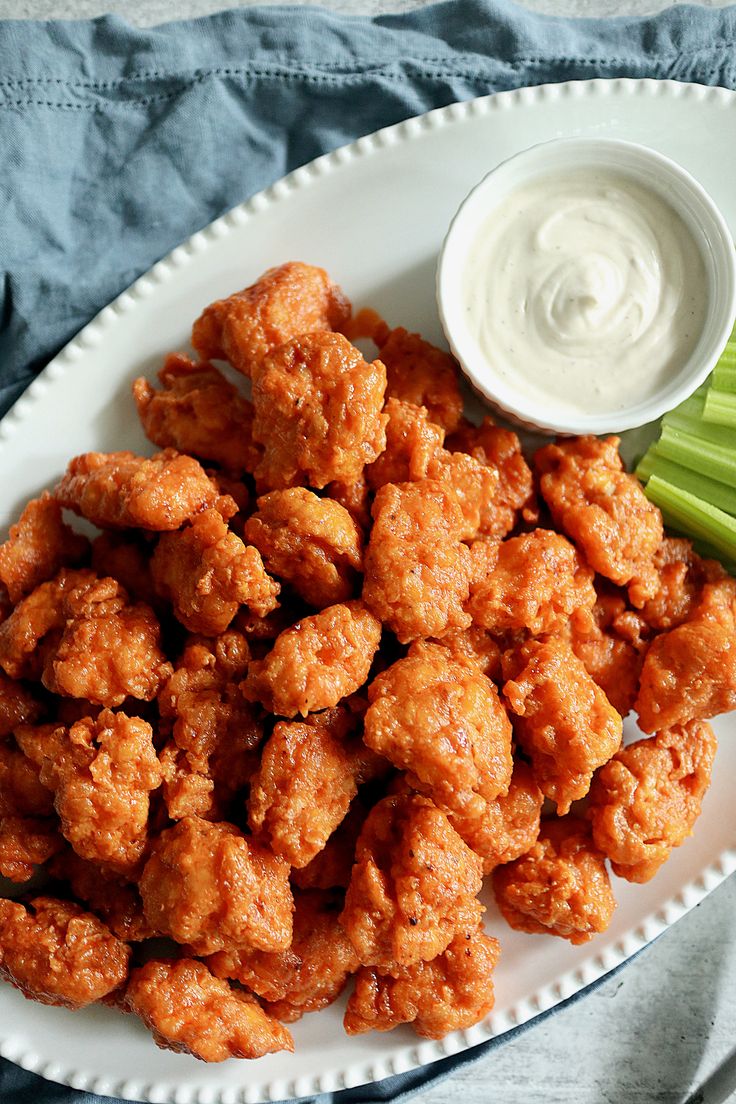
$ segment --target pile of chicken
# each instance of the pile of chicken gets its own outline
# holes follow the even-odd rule
[[[269,271],[255,285],[207,308],[192,328],[197,360],[169,355],[155,386],[139,378],[132,389],[146,435],[162,450],[148,458],[125,452],[78,455],[54,490],[29,503],[0,553],[0,873],[21,885],[44,863],[44,893],[0,898],[0,973],[29,998],[74,1009],[102,1000],[141,1017],[159,1045],[212,1061],[293,1049],[286,1024],[333,1001],[353,977],[344,1023],[350,1034],[412,1022],[419,1035],[438,1037],[481,1020],[491,1008],[498,943],[484,932],[479,891],[490,873],[500,911],[513,928],[583,942],[607,928],[614,906],[606,860],[619,878],[645,882],[691,832],[710,778],[716,743],[706,719],[736,706],[736,582],[681,540],[664,537],[661,518],[619,460],[616,438],[567,440],[541,448],[529,468],[513,431],[465,421],[455,364],[442,350],[351,306],[322,269],[294,262]],[[622,717],[634,708],[647,738],[622,747]],[[248,400],[214,365],[223,359],[252,381]],[[61,511],[78,514],[100,530],[91,542],[68,526]],[[379,359],[367,361],[350,338],[374,340]]]

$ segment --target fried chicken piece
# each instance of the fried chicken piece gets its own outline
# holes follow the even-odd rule
[[[592,569],[618,585],[627,585],[632,603],[638,608],[655,595],[659,587],[658,575],[653,558],[663,538],[662,514],[646,497],[639,481],[625,471],[618,451],[619,437],[603,438],[584,436],[549,445],[537,451],[534,461],[540,480],[540,489],[555,522],[579,547]]]
[[[263,749],[260,767],[252,779],[248,804],[248,821],[253,834],[296,869],[304,867],[324,848],[329,838],[344,819],[360,783],[371,770],[373,757],[358,735],[349,736],[329,721],[315,724],[278,722]]]
[[[300,262],[290,262],[268,270],[251,286],[207,307],[194,324],[192,332],[192,345],[203,360],[226,359],[238,370],[248,377],[264,357],[278,347],[303,334],[341,329],[351,316],[351,305],[338,286],[333,283],[323,269]]]
[[[161,448],[173,448],[201,460],[214,462],[231,472],[252,472],[260,459],[260,451],[252,439],[253,406],[215,367],[206,363],[196,363],[182,354],[168,354],[158,374],[162,389],[157,391],[143,376],[133,382],[133,396],[147,438]]]
[[[736,708],[736,605],[711,603],[708,597],[710,588],[707,584],[703,592],[705,597],[692,620],[656,637],[648,649],[642,668],[639,691],[634,707],[639,716],[639,724],[644,732],[653,732],[683,724],[693,720],[704,720]]]
[[[259,701],[268,711],[284,717],[305,716],[309,713],[333,707],[343,698],[358,690],[366,681],[381,638],[381,624],[360,600],[331,606],[314,615],[305,618],[278,636],[272,649],[263,660],[252,662],[242,690],[249,701]]]
[[[654,555],[653,562],[658,574],[658,591],[641,607],[641,616],[648,626],[656,632],[668,631],[687,621],[694,615],[705,585],[730,581],[729,577],[722,566],[716,561],[703,559],[694,552],[690,541],[679,538],[665,537]],[[736,583],[731,578],[730,583],[736,595]]]
[[[457,933],[443,953],[430,961],[397,968],[389,973],[365,966],[360,969],[344,1015],[344,1029],[349,1036],[373,1030],[388,1031],[401,1024],[410,1023],[418,1035],[426,1038],[439,1039],[453,1031],[470,1027],[484,1018],[495,1005],[493,973],[500,954],[499,942],[478,927]]]
[[[152,1033],[156,1045],[163,1049],[187,1054],[206,1062],[218,1062],[233,1058],[252,1059],[283,1050],[293,1051],[293,1040],[288,1030],[266,1013],[251,995],[231,988],[226,982],[214,977],[205,964],[192,959],[183,958],[176,960],[152,960],[131,972],[124,1000],[125,1010],[137,1014]]]
[[[573,650],[618,713],[624,718],[631,710],[637,695],[645,648],[636,630],[632,636],[624,600],[611,595],[599,596],[592,611],[580,609],[573,612],[563,634],[569,641]]]
[[[485,506],[483,531],[487,536],[501,540],[515,528],[521,518],[528,523],[537,523],[539,513],[531,470],[523,457],[520,440],[515,432],[495,425],[490,417],[485,417],[479,427],[463,419],[457,429],[445,442],[445,447],[452,452],[466,453],[483,465],[489,466],[498,473],[498,481],[493,497]]]
[[[388,483],[410,482],[426,478],[432,458],[441,450],[445,434],[444,428],[430,420],[427,408],[389,396],[385,406],[385,412],[388,417],[385,449],[377,459],[365,469],[365,475],[369,486],[375,490]]]
[[[295,894],[294,933],[290,949],[280,952],[242,951],[220,952],[208,959],[208,966],[217,977],[234,979],[256,994],[263,1001],[267,1012],[283,1022],[295,1022],[305,1013],[318,1011],[332,1003],[344,989],[348,978],[359,966],[357,955],[339,923],[340,895],[312,890]]]
[[[22,748],[40,767],[40,781],[54,792],[56,810],[61,820],[62,833],[80,857],[103,864],[123,873],[132,873],[137,866],[146,848],[150,792],[161,784],[162,770],[154,749],[151,726],[139,718],[104,710],[97,718],[80,720],[67,731],[64,727],[18,730],[17,737]],[[48,732],[47,740],[38,734]]]
[[[431,643],[438,643],[449,650],[454,660],[459,663],[473,665],[491,680],[498,681],[501,677],[501,646],[487,631],[472,624],[468,628],[447,634],[438,641],[431,641]]]
[[[146,701],[152,700],[172,670],[160,647],[160,625],[151,608],[141,602],[130,606],[126,591],[113,579],[108,577],[68,592],[64,599],[65,624],[58,645],[47,654],[42,677],[44,685],[53,693],[78,698],[105,706],[119,706],[129,697]]]
[[[397,661],[373,681],[368,691],[370,704],[364,723],[364,742],[400,769],[409,771],[416,779],[416,787],[428,793],[438,805],[461,810],[469,805],[479,809],[488,801],[508,792],[512,769],[512,727],[494,684],[476,668],[457,662],[448,650],[439,644],[416,642],[411,647],[407,656]]]
[[[169,816],[176,821],[192,814],[219,821],[225,815],[232,799],[249,781],[257,766],[256,749],[263,736],[262,726],[257,720],[252,706],[243,697],[238,683],[246,672],[250,653],[245,636],[230,629],[215,640],[190,639],[175,670],[158,697],[162,720],[172,724],[172,740],[163,748],[160,756],[164,777],[164,796]]]
[[[530,640],[504,657],[504,675],[508,679],[502,691],[510,709],[515,714],[514,731],[521,747],[530,758],[535,779],[545,795],[556,802],[559,815],[567,813],[572,802],[585,796],[589,789],[594,771],[610,759],[620,747],[622,736],[622,720],[565,640],[559,637],[552,637],[543,642]]]
[[[228,529],[227,525],[216,509],[208,509],[199,514],[189,526],[175,533],[164,534],[159,539],[151,563],[152,578],[159,595],[171,603],[176,617],[191,631],[210,636],[218,635],[227,629],[242,603],[259,616],[264,616],[276,608],[280,587],[266,572],[259,552]]]
[[[541,813],[544,797],[534,778],[531,768],[524,762],[516,760],[508,791],[494,800],[485,802],[478,811],[471,805],[460,811],[448,810],[448,817],[454,828],[472,850],[482,858],[484,875],[490,873],[496,866],[510,862],[527,852],[535,843],[539,834]]]
[[[425,341],[417,333],[410,333],[401,326],[385,334],[379,333],[375,336],[379,346],[381,359],[386,366],[388,378],[387,395],[426,408],[431,420],[442,426],[447,432],[451,432],[458,426],[462,414],[463,402],[456,363],[449,354]]]
[[[27,687],[14,679],[9,678],[0,670],[0,739],[6,737],[20,724],[33,723],[38,720],[43,711],[43,706],[33,695]]]
[[[467,847],[442,811],[426,797],[398,795],[385,798],[372,808],[358,840],[355,863],[340,920],[362,964],[390,971],[441,955],[458,931],[477,927],[484,908],[476,898],[482,883],[482,860]]]
[[[448,487],[436,481],[424,480],[418,482],[386,485],[377,492],[372,510],[374,522],[365,558],[364,600],[369,607],[396,635],[402,644],[421,637],[438,637],[468,627],[472,618],[463,609],[469,593],[471,570],[471,552],[460,540],[465,520]]]
[[[0,623],[0,666],[11,679],[31,678],[36,679],[41,677],[45,659],[44,650],[41,646],[49,637],[59,636],[66,620],[66,597],[80,589],[90,589],[98,580],[92,571],[83,570],[62,569],[56,578],[41,584],[17,604],[8,617]]]
[[[45,817],[51,816],[54,812],[52,796],[39,779],[39,766],[11,743],[0,742],[0,816],[11,814],[18,814],[22,816]],[[25,726],[17,725],[22,730]]]
[[[64,846],[58,831],[56,822],[48,818],[44,819],[28,816],[0,815],[0,875],[16,883],[24,883],[32,877],[35,867],[45,862]],[[0,944],[0,975],[2,971],[2,948]]]
[[[117,875],[95,863],[82,859],[69,847],[54,857],[49,865],[49,873],[55,878],[69,885],[74,896],[86,904],[89,909],[102,920],[116,937],[127,943],[138,942],[154,937],[158,934],[145,919],[142,902],[137,887],[121,876]]]
[[[270,493],[258,499],[258,508],[245,525],[245,539],[259,551],[269,572],[288,582],[294,591],[309,604],[318,608],[350,599],[355,594],[357,578],[363,567],[363,539],[361,531],[347,510],[329,498],[321,498],[305,488],[295,487]]]
[[[359,478],[365,465],[374,461],[384,448],[387,416],[382,413],[386,381],[385,368],[380,361],[366,362],[359,351],[339,333],[315,333],[303,335],[278,348],[261,363],[253,379],[254,422],[252,435],[266,450],[255,471],[258,488],[267,491],[303,484],[321,488],[336,480],[350,483]]]
[[[101,921],[75,904],[46,897],[39,897],[31,901],[28,911],[21,903],[0,899],[0,974],[26,997],[47,1005],[60,1006],[75,1010],[106,997],[124,983],[128,973],[130,948],[115,937]]]
[[[649,881],[676,848],[690,836],[701,809],[702,800],[710,784],[717,742],[711,727],[705,722],[691,721],[625,747],[596,774],[589,796],[589,813],[596,847],[611,860],[614,873],[630,882],[643,883]]]
[[[180,454],[173,449],[165,449],[148,459],[128,451],[106,453],[92,452],[73,458],[53,494],[61,505],[81,515],[102,529],[138,528],[155,531],[172,531],[178,529],[202,510],[216,504],[217,492],[200,464],[192,457]]]
[[[592,608],[596,600],[592,571],[584,564],[573,545],[557,533],[542,528],[505,540],[499,545],[496,565],[482,581],[471,586],[470,599],[467,608],[476,623],[497,636],[510,631],[527,629],[533,636],[558,631],[564,627],[575,610]]]
[[[605,931],[610,923],[615,905],[603,854],[597,850],[586,822],[574,816],[544,822],[537,842],[526,854],[510,863],[496,868],[493,875],[493,886],[499,909],[509,925],[516,930],[532,934],[553,934],[566,939],[575,945],[587,942],[597,933]]]
[[[196,955],[204,955],[227,949],[248,948],[271,951],[285,950],[291,943],[293,902],[288,880],[289,865],[228,823],[212,823],[196,817],[188,817],[162,832],[155,842],[139,883],[146,918],[153,927],[180,943],[189,944]]]
[[[92,541],[92,566],[98,577],[112,577],[135,599],[154,607],[160,602],[151,577],[150,562],[154,546],[146,534],[139,531],[120,533],[112,531],[104,531]]]
[[[329,838],[324,848],[303,868],[291,870],[291,882],[300,889],[315,889],[324,890],[337,888],[346,889],[350,881],[355,855],[357,841],[369,811],[368,807],[360,794],[353,800],[345,818]]]
[[[11,526],[8,540],[0,546],[0,583],[6,588],[11,603],[15,604],[39,585],[53,576],[63,567],[76,565],[84,559],[89,547],[88,540],[68,527],[63,521],[61,507],[47,491],[39,497],[29,501],[16,524]]]
[[[345,508],[364,533],[369,529],[371,524],[370,503],[370,493],[364,470],[354,481],[335,480],[327,484],[325,492],[329,498]]]

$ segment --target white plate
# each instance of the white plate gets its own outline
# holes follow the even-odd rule
[[[324,265],[357,304],[372,304],[392,322],[421,330],[430,339],[441,340],[433,293],[435,258],[448,221],[468,189],[499,161],[532,144],[558,136],[604,134],[643,142],[678,160],[706,186],[736,231],[736,191],[722,152],[736,148],[736,93],[668,82],[618,80],[571,83],[506,93],[452,106],[377,133],[303,167],[191,238],[102,312],[45,370],[0,424],[1,526],[15,517],[22,502],[56,479],[70,455],[91,449],[146,448],[128,391],[136,374],[154,371],[164,351],[186,346],[190,324],[206,303],[252,281],[267,267],[291,258]],[[732,718],[714,726],[722,738],[712,786],[694,836],[647,886],[614,883],[619,905],[608,933],[577,949],[558,939],[512,933],[489,907],[489,927],[502,941],[503,954],[497,975],[497,1007],[487,1022],[438,1042],[420,1042],[408,1028],[349,1039],[341,1029],[341,1004],[306,1018],[294,1028],[296,1053],[206,1067],[193,1059],[157,1050],[140,1022],[101,1007],[74,1014],[28,1002],[8,986],[0,986],[0,1053],[50,1079],[93,1092],[147,1101],[256,1102],[332,1090],[377,1080],[462,1050],[525,1021],[562,1000],[625,960],[698,902],[736,868],[736,830],[731,782],[736,773],[736,724]]]

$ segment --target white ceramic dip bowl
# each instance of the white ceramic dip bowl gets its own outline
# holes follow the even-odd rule
[[[473,389],[501,414],[529,428],[557,434],[599,434],[623,431],[653,421],[690,395],[708,376],[728,340],[736,317],[736,253],[731,232],[713,200],[698,182],[676,162],[649,148],[619,139],[559,139],[534,146],[501,163],[476,185],[460,206],[448,230],[440,254],[437,273],[437,297],[439,313],[448,343]],[[664,383],[651,396],[595,413],[568,406],[551,384],[546,399],[514,384],[513,375],[494,364],[493,353],[483,349],[469,317],[465,277],[475,241],[495,210],[522,187],[581,168],[623,177],[663,200],[686,226],[702,259],[706,282],[704,320],[696,341],[681,363],[673,363]]]

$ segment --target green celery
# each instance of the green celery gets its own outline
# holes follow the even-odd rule
[[[723,364],[719,363],[714,370],[712,377],[712,386],[721,391],[733,393],[736,392],[736,363],[732,364]]]
[[[692,494],[677,487],[653,474],[646,485],[646,496],[662,510],[667,524],[695,538],[706,542],[721,557],[732,563],[736,560],[736,519]]]
[[[704,408],[704,419],[709,423],[715,423],[722,426],[730,427],[732,431],[736,429],[736,388],[734,394],[711,387],[705,401]],[[733,447],[736,448],[736,433],[732,433]]]
[[[735,442],[732,430],[726,427],[704,421],[704,413],[705,401],[700,401],[692,397],[663,417],[663,427],[685,433],[709,443],[733,451]]]
[[[730,486],[725,483],[717,481],[662,456],[657,445],[652,445],[636,467],[636,476],[645,483],[653,474],[679,488],[701,498],[729,514],[736,516],[736,486]]]
[[[691,470],[732,487],[736,486],[736,448],[734,447],[732,431],[724,431],[731,434],[732,443],[730,448],[680,430],[664,424],[660,439],[657,445],[658,454]]]

